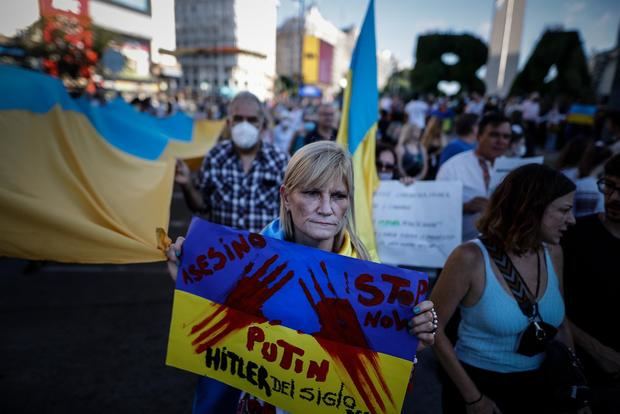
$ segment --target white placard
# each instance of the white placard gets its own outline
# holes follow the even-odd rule
[[[523,165],[530,164],[543,164],[544,156],[537,156],[535,157],[522,158],[514,157],[500,157],[495,160],[494,170],[491,174],[491,179],[489,187],[492,192],[503,180],[508,173],[517,168]]]
[[[462,186],[461,182],[445,181],[419,181],[407,187],[398,181],[382,181],[374,196],[373,212],[378,252],[381,261],[387,264],[442,268],[450,252],[461,243],[462,223]]]

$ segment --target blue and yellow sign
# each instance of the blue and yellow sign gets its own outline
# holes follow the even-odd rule
[[[290,412],[341,413],[351,409],[355,412],[392,413],[400,412],[410,376],[418,340],[407,332],[407,324],[413,315],[413,306],[425,298],[428,288],[426,274],[346,257],[248,232],[234,230],[194,218],[184,244],[175,293],[167,360],[167,364],[213,378],[254,395]]]

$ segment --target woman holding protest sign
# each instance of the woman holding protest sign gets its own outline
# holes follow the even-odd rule
[[[558,242],[568,227],[576,222],[572,213],[575,185],[562,174],[543,165],[530,164],[520,167],[509,174],[492,195],[488,206],[478,223],[481,234],[478,239],[462,244],[452,252],[434,289],[432,299],[436,304],[441,326],[445,326],[459,306],[462,319],[459,326],[456,347],[451,344],[443,329],[439,328],[434,349],[449,379],[444,386],[444,413],[540,413],[555,412],[561,402],[552,397],[557,389],[550,390],[546,359],[551,360],[550,349],[561,346],[572,359],[572,339],[566,323],[562,293],[562,252]],[[571,408],[575,413],[581,401],[573,400]]]
[[[262,233],[267,236],[300,244],[318,249],[364,260],[377,260],[371,256],[355,232],[353,175],[351,159],[345,150],[336,143],[328,141],[320,141],[305,146],[296,152],[289,162],[281,189],[280,217],[269,225]],[[281,412],[283,411],[246,394],[239,399],[241,392],[209,378],[201,378],[194,403],[194,412],[255,413]],[[414,312],[416,316],[412,318],[409,324],[411,334],[417,336],[420,341],[419,348],[433,344],[437,323],[433,305],[429,300],[416,305]],[[176,242],[167,250],[171,275],[175,278],[177,273],[177,257],[180,253],[184,238],[178,238]],[[229,401],[236,395],[237,404],[233,406],[216,401],[213,389],[218,389],[215,393]],[[344,337],[349,334],[344,330],[331,330]]]

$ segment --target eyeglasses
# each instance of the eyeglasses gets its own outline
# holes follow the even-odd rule
[[[376,165],[377,170],[381,171],[384,170],[394,170],[395,166],[395,164],[389,163],[385,163],[377,160]]]
[[[251,124],[258,124],[260,119],[256,116],[249,116],[233,115],[232,118],[232,122],[235,123],[239,123],[245,121],[246,121]]]
[[[620,186],[615,185],[611,180],[608,180],[604,178],[602,178],[597,181],[597,185],[600,192],[608,196],[612,195],[614,191],[618,192],[620,195]]]

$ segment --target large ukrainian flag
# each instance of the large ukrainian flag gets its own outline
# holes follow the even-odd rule
[[[134,263],[164,260],[165,256],[159,249],[157,228],[167,229],[174,173],[174,158],[190,158],[204,154],[215,141],[223,124],[207,124],[197,127],[191,118],[181,115],[163,121],[140,113],[119,100],[101,107],[85,99],[72,99],[60,81],[42,74],[0,64],[0,256],[79,263]]]
[[[339,128],[337,142],[349,150],[352,156],[355,182],[355,211],[357,232],[372,256],[377,258],[375,237],[372,216],[372,199],[379,182],[375,164],[375,136],[377,124],[378,109],[377,70],[374,13],[374,0],[370,0],[364,21],[355,47],[347,77],[347,86],[345,91],[342,115]]]

